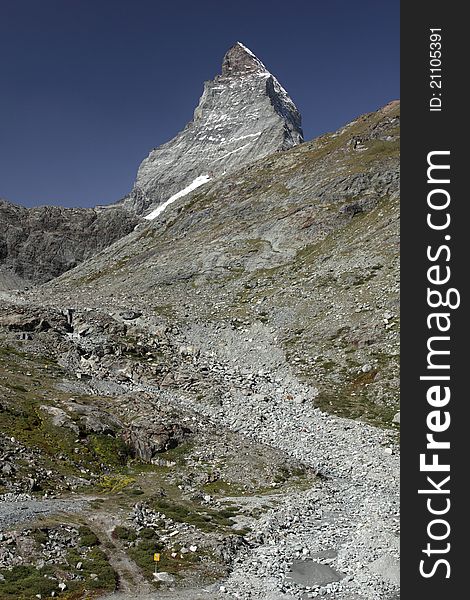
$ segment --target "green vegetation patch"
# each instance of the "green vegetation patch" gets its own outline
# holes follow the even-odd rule
[[[239,511],[238,507],[233,506],[223,509],[214,509],[206,507],[187,501],[174,499],[170,500],[161,497],[157,497],[149,500],[149,505],[153,509],[163,513],[168,517],[178,522],[189,523],[204,532],[213,532],[230,529],[234,524],[234,518]]]
[[[75,549],[68,550],[65,564],[48,565],[39,569],[32,565],[21,565],[15,566],[10,569],[0,569],[0,600],[35,600],[39,596],[44,599],[54,597],[66,600],[97,597],[103,593],[115,591],[118,579],[116,573],[109,563],[107,555],[93,542],[91,549],[87,548],[85,552],[79,552]],[[95,534],[90,531],[83,534],[89,537],[88,542],[92,542],[91,536]],[[66,585],[65,589],[61,590],[58,585],[63,581]]]
[[[58,582],[55,578],[51,579],[54,573],[53,569],[50,567],[39,569],[33,566],[20,565],[22,566],[14,566],[11,570],[5,569],[0,570],[3,579],[0,579],[0,598],[3,600],[28,600],[36,598],[39,593],[43,598],[51,597],[52,592],[58,592]]]
[[[74,476],[83,478],[84,473],[106,473],[110,475],[122,476],[127,472],[130,459],[130,450],[119,435],[95,434],[84,435],[80,422],[73,413],[68,413],[65,408],[70,395],[58,388],[57,383],[66,377],[65,372],[47,356],[24,353],[11,346],[0,346],[0,431],[13,438],[33,452],[35,462],[17,460],[16,465],[17,469],[15,476],[19,481],[23,477],[31,477],[32,468],[38,467],[55,472],[53,477],[38,481],[39,490],[54,489],[64,477]],[[42,407],[55,407],[65,412],[65,420],[63,425],[54,425],[54,415]],[[85,405],[91,402],[95,404],[100,401],[99,397],[91,398],[85,395],[74,394],[74,401]],[[113,491],[114,485],[107,485],[108,491]],[[80,432],[75,431],[78,425]]]

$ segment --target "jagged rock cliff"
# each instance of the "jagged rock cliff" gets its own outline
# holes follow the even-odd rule
[[[122,208],[114,208],[110,210],[80,209],[46,206],[32,208],[28,209],[0,199],[0,289],[21,287],[30,283],[43,283],[65,272],[130,232],[140,220],[135,215]]]
[[[196,180],[203,183],[202,177],[213,178],[232,171],[274,152],[288,149],[302,142],[301,116],[288,94],[258,58],[238,41],[226,54],[223,61],[221,75],[205,83],[203,94],[195,111],[193,120],[173,139],[153,150],[139,167],[134,189],[123,202],[138,214],[145,214]]]

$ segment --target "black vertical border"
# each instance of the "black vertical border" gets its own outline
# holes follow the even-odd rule
[[[466,99],[470,35],[466,20],[462,13],[465,5],[455,2],[429,0],[423,3],[401,2],[401,109],[402,115],[401,160],[401,265],[402,280],[401,297],[402,342],[401,385],[401,444],[402,448],[401,479],[402,530],[401,591],[403,600],[461,598],[467,587],[468,561],[466,547],[470,532],[468,512],[470,505],[466,483],[470,482],[469,453],[470,430],[468,406],[470,399],[464,383],[464,374],[470,371],[470,353],[467,339],[469,330],[467,308],[470,250],[469,192],[464,183],[470,170],[465,161],[470,154],[469,120],[470,114]],[[451,527],[449,538],[441,542],[429,540],[426,529],[432,517],[426,509],[426,496],[418,495],[418,489],[426,487],[426,475],[419,470],[419,454],[425,451],[427,427],[426,418],[430,408],[426,400],[426,390],[430,384],[419,380],[420,375],[426,374],[428,329],[425,318],[432,310],[427,307],[427,270],[430,265],[426,256],[427,245],[438,246],[444,242],[444,232],[434,232],[427,227],[427,195],[430,189],[426,176],[428,151],[450,150],[451,182],[446,188],[451,194],[451,226],[445,233],[451,235],[450,285],[461,292],[461,306],[455,310],[449,310],[452,319],[450,349],[451,400],[447,408],[451,414],[451,428],[440,437],[450,440],[451,446],[446,455],[451,465],[450,493],[451,509],[445,516]],[[430,89],[429,28],[442,28],[442,112],[429,112],[429,100],[434,90]],[[419,561],[426,559],[427,569],[441,557],[450,562],[450,578],[445,577],[447,569],[441,564],[434,576],[426,579],[419,574]],[[422,551],[428,541],[436,548],[442,548],[449,542],[451,551],[428,558]],[[442,474],[436,474],[436,480],[442,479]]]

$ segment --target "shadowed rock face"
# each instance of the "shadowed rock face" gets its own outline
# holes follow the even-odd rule
[[[31,283],[43,283],[67,271],[133,230],[139,220],[136,216],[121,208],[114,208],[109,210],[79,209],[45,206],[30,209],[12,204],[4,200],[0,200],[0,289],[22,287]]]
[[[249,50],[244,45],[239,42],[237,42],[226,54],[223,60],[222,69],[222,77],[234,77],[241,76],[253,73],[262,73],[266,72],[266,69],[262,62]]]
[[[146,214],[200,176],[205,175],[215,178],[275,152],[288,149],[302,142],[301,116],[289,96],[276,79],[253,53],[238,42],[226,54],[223,60],[221,75],[205,83],[203,93],[192,120],[175,138],[153,150],[139,167],[134,189],[124,200],[124,204],[140,215]]]

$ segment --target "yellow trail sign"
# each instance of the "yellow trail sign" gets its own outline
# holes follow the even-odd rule
[[[160,560],[160,553],[154,553],[154,560],[155,562],[159,562]]]

